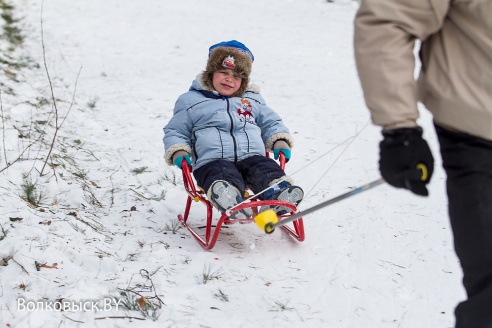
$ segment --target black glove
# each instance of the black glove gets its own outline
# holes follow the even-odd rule
[[[429,182],[433,173],[434,160],[428,144],[422,137],[423,130],[420,126],[415,128],[405,128],[390,130],[383,130],[382,134],[384,138],[380,144],[380,156],[379,167],[382,177],[391,185],[398,188],[404,188],[409,190],[418,195],[424,196],[428,196],[428,191],[425,185]]]

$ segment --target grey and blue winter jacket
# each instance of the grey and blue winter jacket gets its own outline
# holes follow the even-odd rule
[[[223,97],[215,91],[205,90],[199,82],[201,78],[197,77],[193,82],[188,92],[180,96],[175,104],[174,115],[164,129],[165,160],[167,164],[172,165],[173,154],[179,150],[184,150],[192,156],[194,170],[213,160],[222,159],[233,161],[239,161],[254,155],[265,155],[265,151],[271,151],[276,140],[285,140],[292,148],[293,142],[288,129],[283,123],[279,115],[266,105],[256,86],[251,86],[242,97]]]

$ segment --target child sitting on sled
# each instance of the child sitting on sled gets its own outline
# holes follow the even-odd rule
[[[250,50],[242,43],[234,40],[211,45],[205,71],[193,81],[189,91],[180,96],[175,104],[174,115],[164,129],[165,160],[167,164],[181,167],[183,159],[193,167],[193,173],[198,185],[205,190],[208,198],[217,209],[224,212],[242,202],[245,188],[249,188],[255,193],[268,189],[258,197],[263,200],[277,199],[298,205],[303,198],[303,189],[294,185],[291,178],[287,177],[276,161],[265,156],[265,150],[273,152],[276,160],[282,152],[289,161],[293,140],[278,114],[268,107],[260,94],[257,86],[248,84],[254,58]],[[250,207],[233,213],[231,219],[244,219],[253,216]],[[273,209],[280,215],[290,210],[285,206]]]

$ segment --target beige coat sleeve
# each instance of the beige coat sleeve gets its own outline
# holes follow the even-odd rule
[[[416,126],[416,121],[419,116],[417,105],[418,98],[415,77],[415,62],[414,51],[416,39],[424,40],[439,29],[447,11],[448,0],[362,0],[354,22],[354,49],[357,68],[366,103],[371,112],[371,118],[374,124],[387,128],[411,127]]]

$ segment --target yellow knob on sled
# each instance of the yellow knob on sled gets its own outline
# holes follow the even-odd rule
[[[254,217],[254,221],[258,226],[259,228],[267,233],[272,233],[274,229],[274,225],[278,222],[278,219],[275,211],[271,209],[260,213],[256,216]]]

